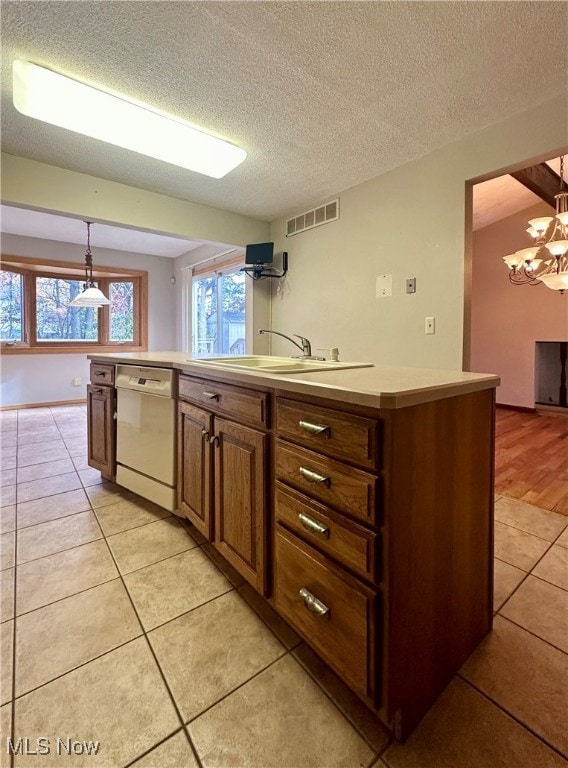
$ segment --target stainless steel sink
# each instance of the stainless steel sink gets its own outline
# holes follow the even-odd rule
[[[372,367],[371,363],[353,363],[330,361],[324,361],[312,359],[298,359],[286,357],[255,355],[247,356],[213,357],[206,358],[191,359],[187,362],[212,365],[227,369],[264,371],[268,373],[297,373],[304,372],[337,370],[349,368]]]

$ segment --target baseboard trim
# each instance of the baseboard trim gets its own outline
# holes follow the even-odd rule
[[[87,405],[87,399],[79,399],[77,400],[73,400],[57,401],[37,403],[27,404],[20,404],[0,406],[0,411],[4,411],[22,409],[29,409],[43,407],[53,407],[71,405],[79,404],[82,405]]]
[[[495,408],[500,408],[505,410],[509,410],[527,413],[536,414],[537,409],[533,407],[533,408],[521,406],[507,404],[497,403]]]

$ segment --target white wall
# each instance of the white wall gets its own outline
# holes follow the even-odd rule
[[[152,231],[184,238],[215,243],[245,243],[262,241],[269,229],[266,222],[210,206],[179,199],[49,165],[25,158],[2,153],[2,174],[1,178],[2,202],[17,206],[62,213],[73,217],[106,223],[114,223],[144,231]]]
[[[0,404],[4,406],[63,401],[86,398],[86,387],[89,375],[86,353],[62,354],[45,354],[2,354],[1,368]],[[175,291],[171,281],[174,265],[172,259],[93,247],[94,266],[123,267],[148,271],[148,347],[150,351],[176,349],[175,334]],[[84,248],[78,245],[6,234],[2,236],[2,254],[84,263]],[[83,382],[80,387],[73,386],[71,380],[79,376]]]
[[[464,260],[466,236],[466,181],[516,165],[518,169],[530,161],[555,156],[568,137],[566,98],[558,98],[536,108],[367,182],[340,193],[340,220],[286,239],[284,219],[274,222],[270,231],[276,250],[288,250],[290,268],[283,291],[273,297],[272,328],[285,332],[297,332],[310,338],[314,347],[338,346],[343,360],[368,360],[380,364],[462,369],[464,309],[468,286],[464,286]],[[393,297],[375,299],[375,278],[385,273],[393,275]],[[424,317],[436,317],[436,335],[424,335]],[[418,289],[415,295],[405,295],[405,279],[415,275]],[[289,353],[289,345],[284,340],[273,339],[273,352]],[[291,216],[303,211],[289,211]],[[326,201],[313,201],[314,206]]]
[[[501,385],[497,391],[497,403],[534,408],[536,387],[535,376],[536,341],[568,341],[568,297],[541,284],[536,286],[516,286],[511,284],[502,257],[525,247],[529,247],[532,242],[525,230],[529,219],[539,216],[550,216],[555,212],[543,202],[473,233],[473,277],[471,331],[471,370],[480,372],[491,371],[501,376]]]

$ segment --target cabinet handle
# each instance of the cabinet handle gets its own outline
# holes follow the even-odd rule
[[[219,437],[215,435],[209,438],[209,443],[215,447],[218,447],[219,443]]]
[[[329,438],[331,429],[329,426],[315,423],[311,422],[307,420],[300,420],[298,423],[300,428],[306,432],[310,434],[315,436],[322,435],[327,438]]]
[[[209,400],[218,400],[220,396],[216,393],[205,391],[203,391],[203,397]]]
[[[297,515],[300,521],[304,528],[313,533],[318,534],[323,536],[328,540],[330,536],[330,532],[328,527],[304,513],[301,512]]]
[[[331,484],[331,478],[327,476],[322,475],[315,471],[304,466],[300,466],[299,471],[303,478],[312,483],[322,484],[329,488]]]
[[[93,394],[97,394],[101,395],[103,394],[103,390],[102,388],[94,389],[93,387],[92,392]]]
[[[330,609],[310,592],[306,588],[302,587],[299,591],[299,594],[307,610],[316,615],[322,617],[329,618],[330,613]]]
[[[202,429],[201,433],[204,441],[208,441],[210,437],[209,433],[206,429]]]
[[[95,374],[95,376],[102,377],[106,377],[107,373],[105,372],[96,371]]]

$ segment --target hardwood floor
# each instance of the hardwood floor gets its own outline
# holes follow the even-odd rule
[[[560,414],[526,413],[496,408],[496,440],[495,491],[499,494],[513,497],[542,508],[554,511],[568,516],[568,415]]]

